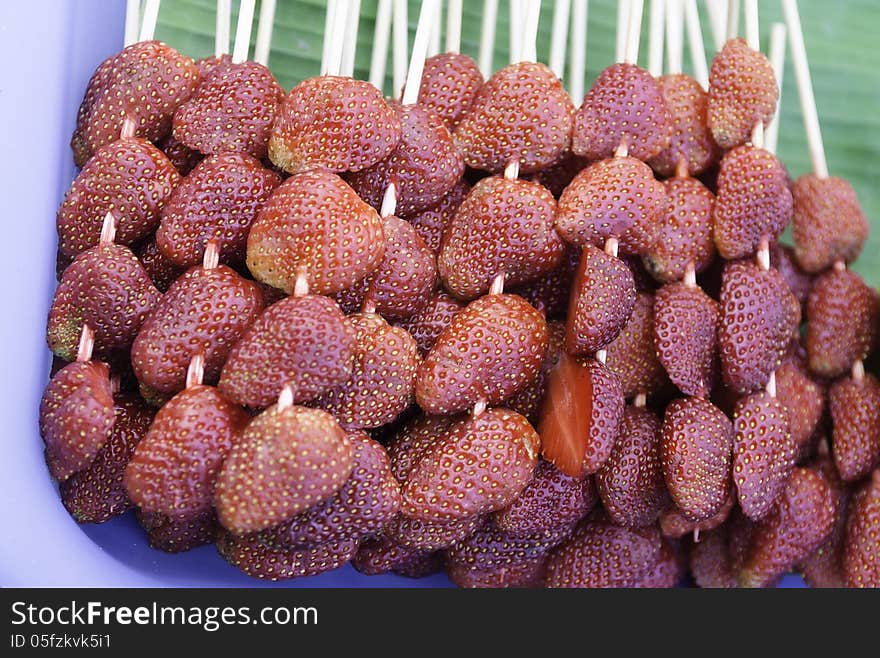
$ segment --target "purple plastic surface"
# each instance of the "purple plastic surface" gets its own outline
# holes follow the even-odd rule
[[[55,243],[54,217],[58,205],[75,172],[68,143],[83,90],[96,64],[121,48],[124,0],[29,0],[25,2],[0,2],[0,61],[5,62],[0,88],[0,116],[5,148],[0,170],[3,205],[3,250],[0,265],[3,284],[2,357],[2,403],[4,427],[0,467],[0,586],[218,587],[263,586],[268,584],[247,577],[225,563],[210,546],[179,555],[168,555],[148,548],[144,535],[131,514],[99,526],[78,526],[66,513],[46,469],[37,428],[37,408],[50,363],[44,335],[45,317],[54,287]],[[416,581],[398,576],[365,577],[348,566],[324,575],[282,583],[286,586],[315,587],[370,587],[450,586],[443,574]],[[803,586],[800,578],[786,577],[782,586]]]

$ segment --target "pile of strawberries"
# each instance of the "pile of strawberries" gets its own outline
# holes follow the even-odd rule
[[[67,509],[79,523],[101,523],[134,507],[153,547],[173,553],[211,542],[232,565],[255,577],[281,579],[321,573],[349,562],[362,573],[421,576],[443,569],[462,587],[672,587],[688,578],[705,587],[768,586],[795,568],[814,586],[880,586],[880,384],[864,365],[877,341],[880,296],[847,267],[860,253],[869,227],[849,183],[808,174],[792,182],[781,162],[752,139],[753,128],[770,120],[779,93],[768,60],[735,38],[714,58],[708,92],[687,75],[653,76],[631,63],[604,69],[578,108],[546,65],[526,62],[506,66],[485,82],[473,60],[453,53],[428,58],[416,105],[389,100],[367,82],[336,76],[311,77],[286,93],[266,66],[219,57],[196,62],[155,40],[134,44],[101,64],[88,84],[71,143],[79,172],[57,214],[59,283],[48,318],[48,344],[58,358],[39,411],[47,462]],[[776,243],[791,222],[795,247]]]

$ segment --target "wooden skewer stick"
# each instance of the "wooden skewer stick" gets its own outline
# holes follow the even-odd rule
[[[580,105],[584,96],[587,37],[588,19],[588,0],[573,0],[571,28],[571,45],[569,57],[569,86],[570,94],[576,105]]]
[[[388,52],[388,47],[391,25],[391,0],[379,0],[377,7],[377,14],[371,56],[371,62],[369,76],[369,80],[377,89],[382,90],[384,86],[385,74]]]
[[[264,66],[268,65],[276,6],[276,0],[261,0],[260,12],[258,22],[257,34],[253,60],[258,63]]]
[[[523,0],[509,0],[509,63],[513,63],[521,61],[522,49],[522,40],[523,32],[522,28],[524,19],[524,5]]]
[[[683,17],[683,7],[682,0],[667,0],[666,17],[666,28],[667,72],[670,74],[678,74],[682,72],[683,68],[683,33],[682,29]]]
[[[684,9],[690,56],[695,78],[705,91],[709,88],[709,76],[707,60],[697,4],[695,0],[684,0]]]
[[[429,33],[428,46],[426,56],[429,57],[440,53],[442,17],[442,0],[438,4],[435,10],[436,13],[429,26]]]
[[[726,32],[726,40],[732,39],[737,37],[739,32],[739,19],[740,9],[739,0],[727,0],[727,12],[725,24]]]
[[[308,280],[304,269],[298,269],[294,282],[294,286],[293,297],[301,297],[308,294],[309,288]]]
[[[330,50],[333,42],[333,29],[335,25],[335,14],[338,6],[339,0],[328,0],[325,14],[324,33],[320,72],[321,75],[327,75],[328,71]]]
[[[360,0],[349,0],[347,10],[347,17],[345,23],[343,43],[343,47],[341,55],[341,60],[340,75],[348,77],[354,77],[355,60],[360,13]]]
[[[796,0],[783,0],[783,6],[790,43],[792,56],[802,112],[806,131],[806,135],[814,173],[818,178],[828,178],[828,170],[816,105]]]
[[[757,0],[745,0],[746,38],[749,48],[760,52],[759,22],[758,13],[758,4]],[[764,126],[762,122],[758,122],[754,127],[752,132],[751,141],[753,145],[759,148],[763,148],[764,142]]]
[[[436,8],[441,0],[423,0],[418,21],[408,70],[406,78],[405,88],[402,100],[403,105],[415,104],[417,100],[427,51],[430,28],[430,23],[436,15]]]
[[[202,384],[204,377],[205,358],[203,352],[197,352],[192,358],[187,369],[186,380],[186,388],[191,388]]]
[[[84,324],[81,331],[80,339],[78,345],[76,360],[78,362],[85,362],[91,360],[94,348],[94,330],[86,324]]]
[[[769,57],[777,83],[779,95],[775,112],[765,131],[764,140],[764,148],[770,152],[775,154],[777,148],[780,119],[782,92],[786,38],[786,26],[781,23],[774,23],[772,27],[769,50]]]
[[[250,47],[250,40],[255,7],[255,0],[241,0],[233,48],[232,59],[232,63],[242,63],[247,61]]]
[[[533,62],[537,61],[537,35],[540,18],[541,4],[541,0],[529,0],[526,5],[521,48],[519,55],[519,60]]]
[[[392,181],[386,189],[383,198],[381,206],[380,215],[382,218],[392,216],[396,213],[396,205],[397,201],[396,194],[396,184]]]
[[[138,30],[140,22],[140,0],[126,0],[126,9],[124,33],[124,46],[126,47],[136,42],[138,34]]]
[[[138,41],[148,41],[153,39],[157,22],[160,0],[146,0],[143,11],[141,29],[138,37]]]
[[[709,21],[711,29],[715,51],[721,50],[725,41],[726,35],[726,0],[706,0],[706,6],[709,17]]]
[[[630,0],[618,0],[617,9],[616,37],[615,44],[615,62],[620,62],[625,61],[627,39],[628,35]]]
[[[488,79],[493,72],[493,61],[495,37],[496,25],[498,9],[498,0],[484,0],[483,13],[481,27],[481,34],[478,66],[484,78]]]
[[[215,24],[215,47],[214,51],[215,57],[219,57],[229,52],[229,45],[231,25],[231,0],[217,0],[217,4]]]
[[[294,392],[292,384],[286,384],[282,389],[279,395],[277,405],[277,410],[284,410],[291,407],[293,404],[294,396]]]
[[[641,27],[644,5],[644,0],[630,0],[629,19],[629,25],[627,39],[627,45],[625,53],[625,62],[632,64],[638,64],[638,59],[641,31]]]
[[[208,270],[217,268],[219,264],[220,248],[219,242],[215,237],[207,241],[203,257],[203,261],[202,265],[203,269]]]
[[[652,76],[657,77],[662,76],[663,64],[664,34],[665,6],[665,0],[651,0],[650,8],[649,27],[648,66],[648,70]]]
[[[396,97],[401,91],[406,81],[408,61],[408,31],[407,0],[393,0],[393,76],[393,84],[392,95]]]
[[[343,52],[345,45],[345,36],[349,5],[345,0],[336,0],[336,6],[333,16],[333,22],[328,55],[327,74],[337,76],[341,74]]]
[[[565,59],[568,37],[568,26],[571,7],[571,0],[557,0],[554,4],[553,18],[550,49],[548,60],[549,67],[556,75],[559,79],[564,79]]]
[[[445,52],[456,53],[460,52],[463,4],[461,0],[449,0],[447,6],[447,21],[446,25]]]
[[[104,245],[112,245],[115,240],[117,226],[115,217],[112,211],[108,211],[105,216],[103,222],[99,240],[99,244]]]

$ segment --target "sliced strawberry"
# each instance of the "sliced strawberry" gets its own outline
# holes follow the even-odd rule
[[[455,142],[469,167],[500,174],[511,161],[518,161],[522,173],[530,173],[541,169],[557,161],[569,147],[575,109],[561,82],[546,65],[530,62],[519,62],[507,66],[498,71],[480,88],[470,108],[461,119],[455,131]]]
[[[442,239],[446,229],[460,206],[471,190],[471,185],[464,179],[460,179],[436,204],[409,217],[408,221],[412,224],[418,234],[426,244],[435,254],[439,252]]]
[[[520,297],[508,294],[497,294],[481,297],[456,314],[438,338],[419,369],[415,385],[415,396],[420,407],[431,414],[447,414],[467,410],[482,399],[490,405],[496,405],[528,386],[540,372],[549,345],[549,333],[544,317]]]
[[[416,341],[420,354],[424,357],[430,352],[440,335],[451,322],[454,316],[464,308],[466,304],[443,292],[436,292],[423,308],[408,318],[396,324],[410,333]]]
[[[185,268],[181,268],[173,263],[160,251],[154,235],[134,247],[134,251],[151,280],[159,291],[166,292],[173,282],[185,272]]]
[[[505,274],[505,284],[516,286],[536,279],[554,269],[562,258],[563,244],[553,227],[556,202],[551,193],[539,184],[520,179],[492,176],[477,183],[460,206],[445,232],[438,256],[439,274],[447,290],[461,299],[473,299],[488,292],[494,276]]]
[[[484,80],[479,68],[472,58],[460,53],[449,52],[433,55],[425,60],[417,102],[423,108],[439,117],[451,132],[469,109]]]
[[[880,564],[877,559],[880,554],[880,470],[875,470],[871,476],[853,497],[846,527],[846,542],[844,564],[847,587],[880,588]]]
[[[725,502],[716,514],[701,522],[694,522],[687,519],[681,511],[674,505],[667,507],[660,515],[659,519],[661,531],[664,537],[678,539],[696,532],[697,534],[715,529],[720,526],[726,521],[732,510],[736,501],[735,495],[732,490]]]
[[[381,263],[384,253],[384,241],[381,219],[376,211],[360,199],[342,179],[332,173],[317,171],[291,176],[275,190],[258,214],[250,230],[247,246],[247,266],[257,279],[292,294],[298,274],[304,276],[312,293],[329,294],[350,287],[372,272]],[[342,216],[346,221],[337,221]]]
[[[220,521],[224,527],[238,534],[266,529],[332,497],[351,474],[354,463],[354,455],[350,440],[334,418],[324,411],[296,406],[275,405],[254,418],[245,429],[239,441],[233,445],[216,481],[214,501]]]
[[[137,512],[137,518],[147,532],[149,545],[155,549],[170,553],[177,553],[184,552],[203,545],[214,543],[220,531],[215,512],[211,509],[192,516],[176,517],[171,517],[161,514]]]
[[[573,245],[563,243],[564,247],[562,257],[559,264],[550,272],[523,286],[511,288],[510,292],[517,294],[525,299],[549,319],[558,319],[563,317],[567,311],[571,294],[571,287],[575,272],[581,257],[581,249]]]
[[[173,134],[169,134],[156,144],[183,177],[187,176],[203,158],[202,154],[188,147],[174,138]]]
[[[867,475],[880,464],[880,383],[871,373],[859,378],[849,377],[840,379],[832,385],[829,391],[829,407],[833,426],[832,443],[834,461],[841,478],[848,482],[858,481]]]
[[[668,491],[677,507],[688,520],[699,522],[708,519],[718,512],[725,503],[731,486],[731,469],[733,438],[733,428],[729,419],[717,407],[705,400],[692,397],[674,400],[667,406],[662,427],[661,452],[665,479]]]
[[[651,395],[661,389],[667,380],[663,366],[658,359],[654,344],[654,298],[651,294],[642,292],[638,294],[631,316],[618,336],[607,347],[607,367],[616,374],[622,386],[624,397],[629,399],[640,393]]]
[[[824,413],[825,407],[825,391],[823,386],[808,373],[804,359],[799,354],[790,354],[775,372],[777,398],[787,410],[789,426],[793,442],[798,446],[799,452],[803,454],[815,432]]]
[[[775,113],[779,92],[772,66],[765,55],[750,48],[743,38],[735,38],[727,41],[712,61],[709,80],[708,124],[717,143],[724,149],[736,147],[748,141],[756,124],[768,124]]]
[[[406,517],[402,514],[398,514],[384,529],[384,534],[398,545],[410,549],[430,552],[447,548],[452,544],[466,538],[479,528],[485,522],[485,516],[481,515],[471,516],[461,519],[447,520],[432,520],[428,521]]]
[[[440,553],[421,551],[400,546],[386,537],[381,535],[361,542],[356,554],[351,560],[352,566],[358,571],[367,575],[378,575],[387,573],[391,571],[408,577],[417,578],[429,575],[443,568],[443,559]]]
[[[273,581],[315,575],[336,569],[348,562],[357,552],[358,544],[354,539],[339,540],[323,544],[286,549],[273,547],[262,542],[257,535],[237,536],[229,532],[222,532],[217,542],[217,547],[221,556],[231,564],[250,576]]]

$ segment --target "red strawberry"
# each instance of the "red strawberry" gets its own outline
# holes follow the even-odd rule
[[[655,301],[653,296],[647,293],[639,293],[630,318],[616,339],[607,346],[607,367],[616,374],[622,386],[624,397],[631,398],[640,393],[650,395],[658,391],[666,381],[665,373],[654,345],[654,328],[655,322],[654,309]]]
[[[544,186],[558,199],[576,176],[592,162],[588,159],[575,155],[568,150],[556,162],[532,174],[529,178]]]
[[[655,413],[643,407],[629,406],[625,411],[618,431],[619,435],[609,457],[596,475],[596,487],[609,518],[615,524],[635,528],[654,524],[668,499],[665,486],[661,455],[660,438],[661,422]]]
[[[764,391],[743,397],[737,402],[734,414],[733,476],[741,509],[750,519],[757,521],[767,516],[780,496],[795,465],[798,447],[791,436],[787,410],[779,401]]]
[[[807,174],[798,178],[792,186],[793,206],[793,232],[795,243],[795,254],[799,265],[808,272],[815,273],[824,270],[838,260],[850,263],[856,260],[868,236],[869,224],[863,213],[854,189],[847,180],[837,177],[820,178],[813,174]]]
[[[427,304],[420,310],[408,318],[397,323],[398,326],[406,330],[416,341],[420,354],[424,357],[430,352],[440,335],[451,322],[454,316],[460,311],[465,308],[465,304],[443,292],[436,292]]]
[[[804,308],[813,284],[814,277],[802,270],[796,261],[794,249],[789,246],[776,243],[770,246],[770,264],[772,268],[778,270],[801,305]]]
[[[664,537],[676,539],[695,533],[699,534],[703,532],[712,530],[723,524],[730,514],[736,501],[735,494],[731,492],[722,507],[716,514],[701,522],[695,522],[688,520],[680,510],[672,504],[661,513],[659,518],[661,531]]]
[[[485,516],[481,515],[471,516],[461,519],[449,520],[432,520],[428,521],[410,518],[399,513],[385,528],[383,532],[390,539],[400,546],[410,549],[422,551],[434,551],[444,549],[455,542],[465,539],[480,527],[485,520]]]
[[[336,297],[343,309],[349,312],[360,310],[367,301],[376,306],[376,311],[389,320],[407,318],[417,313],[428,304],[437,285],[437,270],[435,255],[409,223],[394,216],[387,216],[382,219],[386,246],[383,259],[375,271],[351,288],[338,293]]]
[[[787,173],[783,165],[774,155],[763,149],[745,145],[727,152],[721,161],[717,184],[717,196],[713,214],[715,243],[720,255],[727,260],[750,256],[756,251],[762,239],[774,241],[792,218],[792,198]]]
[[[173,264],[159,249],[154,236],[134,247],[134,251],[151,280],[159,291],[166,292],[172,283],[184,273],[185,269]]]
[[[591,245],[585,245],[573,283],[566,328],[565,349],[572,354],[591,354],[607,346],[620,334],[630,317],[637,299],[633,276],[629,268],[619,259]]]
[[[88,468],[112,435],[115,417],[108,367],[104,363],[92,361],[74,361],[56,373],[44,390],[39,407],[39,430],[46,447],[46,459],[52,476],[63,482],[75,473]]]
[[[836,507],[836,503],[833,491],[823,476],[815,471],[805,468],[795,468],[774,510],[754,526],[742,566],[736,575],[738,584],[743,587],[765,587],[773,583],[777,577],[789,570],[823,543],[833,529]]]
[[[542,366],[549,343],[549,333],[544,317],[520,297],[508,294],[494,294],[479,298],[455,315],[440,335],[419,369],[415,385],[415,396],[420,407],[431,414],[447,414],[467,410],[482,399],[489,405],[496,405],[525,388],[536,378]]]
[[[562,257],[559,264],[552,271],[529,283],[518,287],[511,288],[510,292],[517,294],[525,299],[548,318],[561,318],[566,314],[571,294],[571,287],[575,272],[581,257],[581,249],[573,245],[564,244]]]
[[[555,226],[563,239],[572,244],[600,247],[610,238],[619,238],[621,252],[640,254],[652,246],[657,224],[661,221],[668,205],[663,184],[655,180],[650,167],[633,157],[615,157],[596,162],[581,171],[561,194]]]
[[[524,417],[503,408],[488,409],[478,416],[465,417],[455,422],[422,453],[421,457],[408,476],[402,488],[403,500],[402,513],[411,518],[426,520],[445,520],[462,519],[506,507],[520,494],[530,479],[537,463],[540,439]]]
[[[65,271],[54,296],[48,319],[47,336],[49,347],[56,354],[69,361],[75,360],[82,326],[86,324],[94,331],[95,353],[105,355],[127,347],[132,343],[147,315],[161,296],[137,258],[128,248],[110,243],[103,243],[81,253]]]
[[[829,391],[829,407],[833,426],[832,443],[834,461],[841,478],[848,482],[860,480],[880,464],[880,382],[870,373],[862,376],[842,378],[833,384]]]
[[[136,134],[146,140],[158,141],[171,130],[171,118],[178,106],[189,98],[196,87],[199,76],[194,61],[159,41],[145,41],[133,44],[101,63],[89,81],[77,118],[77,126],[71,141],[75,163],[80,167],[102,147],[118,139],[124,119],[128,116],[137,119]]]
[[[551,193],[539,184],[520,179],[492,176],[477,183],[460,206],[445,232],[438,256],[439,274],[447,290],[461,299],[473,299],[488,292],[495,275],[505,274],[505,284],[516,286],[531,281],[553,270],[562,259],[563,245],[553,226],[556,203]]]
[[[355,357],[356,335],[355,328],[331,299],[316,295],[304,295],[287,297],[267,308],[246,331],[229,353],[221,374],[219,386],[221,391],[240,404],[254,408],[265,408],[273,403],[285,385],[290,384],[294,391],[294,403],[309,402],[329,389],[345,382],[351,374]]]
[[[107,441],[87,468],[76,473],[59,485],[62,502],[73,518],[80,523],[102,523],[127,511],[132,505],[123,483],[123,472],[137,445],[149,428],[153,415],[152,411],[135,395],[122,394],[115,399],[115,418],[112,431]]]
[[[830,485],[836,501],[836,515],[833,529],[826,541],[798,565],[807,585],[814,588],[842,588],[846,586],[846,576],[844,566],[844,554],[846,542],[846,532],[848,513],[852,492],[840,479],[833,460],[829,454],[827,442],[822,442],[821,453],[809,466],[822,474]]]
[[[221,261],[237,263],[245,259],[248,232],[259,210],[282,180],[278,175],[264,168],[259,161],[244,153],[222,153],[205,159],[175,188],[162,211],[162,221],[155,235],[159,248],[175,265],[190,266],[202,261],[206,242],[213,238],[219,242]]]
[[[619,379],[606,366],[592,359],[578,360],[562,351],[557,365],[550,373],[538,428],[541,437],[543,457],[568,476],[577,477],[598,471],[609,457],[618,436],[618,429],[624,413],[625,402]]]
[[[132,347],[132,365],[139,381],[164,394],[172,394],[185,388],[186,371],[193,356],[201,351],[205,359],[204,381],[208,383],[216,382],[230,349],[254,321],[262,309],[262,297],[256,284],[243,278],[228,267],[221,265],[216,267],[197,266],[190,269],[173,284],[148,315]]]
[[[262,540],[281,548],[291,548],[304,545],[311,546],[344,539],[359,539],[379,531],[397,514],[401,501],[399,485],[391,473],[389,459],[383,447],[363,432],[354,432],[347,435],[352,446],[354,465],[350,476],[334,496],[317,505],[311,507],[278,526],[262,533]]]
[[[462,178],[433,206],[409,217],[408,220],[425,243],[435,254],[439,252],[442,238],[447,227],[460,206],[471,190],[470,184]]]
[[[593,160],[610,157],[620,144],[625,144],[633,157],[643,161],[657,155],[668,146],[673,135],[672,118],[659,81],[638,66],[626,63],[616,63],[604,69],[596,79],[576,114],[572,138],[572,151],[576,154]]]
[[[536,378],[525,388],[506,400],[502,406],[517,412],[526,417],[531,423],[536,424],[546,390],[550,371],[555,367],[563,350],[562,344],[564,337],[564,325],[558,322],[549,322],[548,326],[550,339],[543,365]]]
[[[816,279],[807,303],[807,329],[805,343],[810,371],[824,377],[837,377],[848,371],[856,361],[866,358],[879,332],[878,325],[880,321],[880,297],[854,271],[831,269]]]
[[[597,497],[592,478],[573,478],[560,471],[551,462],[540,460],[532,478],[518,497],[510,505],[495,513],[492,520],[496,527],[510,537],[525,538],[545,532],[555,534],[567,531],[585,516],[595,504]]]
[[[654,344],[658,358],[674,384],[685,394],[707,397],[712,388],[717,370],[717,330],[720,318],[720,305],[697,286],[682,282],[667,284],[658,290],[654,302]]]
[[[157,145],[171,162],[180,174],[182,176],[187,176],[203,158],[203,155],[197,151],[191,149],[176,139],[172,134],[168,134],[165,138],[158,142]]]
[[[217,548],[222,557],[248,575],[255,577],[274,581],[320,574],[338,568],[350,560],[357,553],[358,544],[354,539],[338,540],[324,544],[287,549],[273,547],[262,542],[257,535],[237,536],[228,532],[222,532],[217,542]]]
[[[666,208],[654,227],[652,244],[642,257],[644,265],[654,278],[661,282],[677,281],[684,277],[690,263],[697,272],[702,272],[710,264],[715,254],[712,217],[715,199],[711,192],[697,179],[685,177],[667,179],[663,184],[666,192]]]
[[[551,552],[546,568],[545,586],[555,588],[599,588],[636,587],[652,572],[661,556],[661,538],[656,528],[637,530],[623,528],[602,520],[590,520],[580,526],[571,538]]]
[[[72,183],[58,211],[56,219],[60,249],[68,256],[73,256],[98,244],[104,219],[108,212],[113,212],[117,222],[115,239],[118,243],[128,245],[149,235],[159,224],[161,210],[182,178],[165,155],[153,145],[142,139],[129,138],[116,140],[97,151]]]
[[[657,561],[639,583],[637,587],[656,589],[660,588],[669,589],[678,587],[687,574],[687,556],[680,542],[672,542],[664,537],[661,541],[660,552]]]
[[[731,458],[733,439],[733,428],[729,419],[716,407],[706,400],[692,397],[674,400],[667,406],[662,427],[661,455],[667,488],[675,504],[687,519],[693,521],[703,521],[717,513],[725,503],[731,484]]]
[[[385,243],[379,214],[360,199],[342,179],[332,173],[317,171],[292,176],[279,186],[263,206],[251,227],[247,245],[247,266],[257,279],[281,289],[289,294],[293,292],[297,276],[304,276],[312,293],[329,294],[350,287],[372,272],[382,261]]]
[[[284,99],[286,93],[265,65],[250,61],[237,63],[224,59],[203,75],[192,97],[178,108],[173,117],[173,136],[187,146],[207,155],[228,152],[247,154],[260,160],[267,156],[267,144],[275,115]]]
[[[232,447],[238,440],[250,417],[244,411],[211,386],[193,385],[179,393],[162,407],[125,470],[125,486],[133,502],[147,513],[158,513],[174,517],[191,516],[210,509],[216,479],[225,459]]]
[[[880,470],[875,470],[871,476],[853,498],[846,528],[846,540],[844,564],[847,587],[880,588],[880,512]]]
[[[774,270],[764,270],[749,260],[725,263],[720,296],[721,316],[718,337],[723,379],[726,385],[739,393],[746,394],[764,388],[772,372],[779,366],[800,323],[800,306],[780,274]]]
[[[269,142],[269,157],[275,165],[292,174],[321,169],[333,172],[358,171],[368,168],[388,156],[394,149],[401,137],[402,130],[399,116],[384,99],[381,92],[368,82],[335,76],[320,76],[304,80],[291,90],[277,113]]]
[[[663,76],[657,79],[662,94],[670,113],[672,128],[671,140],[668,146],[648,161],[651,166],[660,176],[667,177],[673,176],[682,162],[689,175],[696,176],[711,167],[718,159],[720,150],[715,142],[707,123],[709,96],[696,80],[685,74],[678,73]]]
[[[376,428],[392,421],[402,413],[412,402],[414,385],[417,370],[421,362],[415,341],[404,329],[391,326],[376,313],[359,313],[349,317],[356,331],[353,368],[350,377],[341,384],[327,391],[314,401],[314,405],[332,413],[346,429]]]
[[[499,173],[512,161],[518,161],[521,173],[532,173],[556,162],[569,147],[575,109],[561,82],[546,65],[530,62],[519,62],[507,66],[496,72],[479,90],[470,108],[461,119],[455,131],[455,142],[469,167]]]
[[[777,398],[787,410],[792,439],[802,455],[819,424],[825,410],[825,392],[820,384],[809,375],[803,358],[799,355],[792,354],[785,359],[775,373]]]
[[[737,588],[737,583],[731,559],[728,541],[728,529],[726,525],[703,534],[699,541],[692,544],[689,559],[690,571],[697,586],[701,588]]]
[[[220,530],[215,512],[211,509],[192,516],[176,517],[171,517],[161,514],[156,514],[137,512],[137,518],[147,532],[149,545],[155,549],[170,553],[178,553],[187,551],[200,546],[213,543],[217,538]]]
[[[442,569],[443,563],[441,554],[402,547],[383,535],[365,540],[361,543],[356,554],[351,560],[352,566],[358,571],[367,575],[378,575],[387,573],[391,571],[408,577],[417,578],[423,577]]]
[[[485,81],[476,63],[469,56],[459,53],[449,52],[433,55],[425,60],[417,102],[423,108],[439,117],[451,131],[469,109],[476,95]]]
[[[714,58],[711,65],[709,83],[708,124],[717,143],[724,149],[729,149],[743,144],[749,140],[753,129],[757,123],[767,125],[775,113],[779,92],[772,66],[766,56],[750,48],[743,38],[735,38],[727,41],[722,49]]]
[[[238,534],[266,529],[332,497],[351,474],[354,463],[354,452],[346,433],[330,415],[320,410],[288,405],[285,401],[266,410],[252,420],[230,451],[217,478],[214,499],[220,521],[224,527]]]
[[[403,425],[386,445],[393,475],[400,483],[404,483],[408,478],[410,473],[421,458],[424,451],[448,431],[448,430],[459,418],[450,416],[438,416],[418,415]]]

